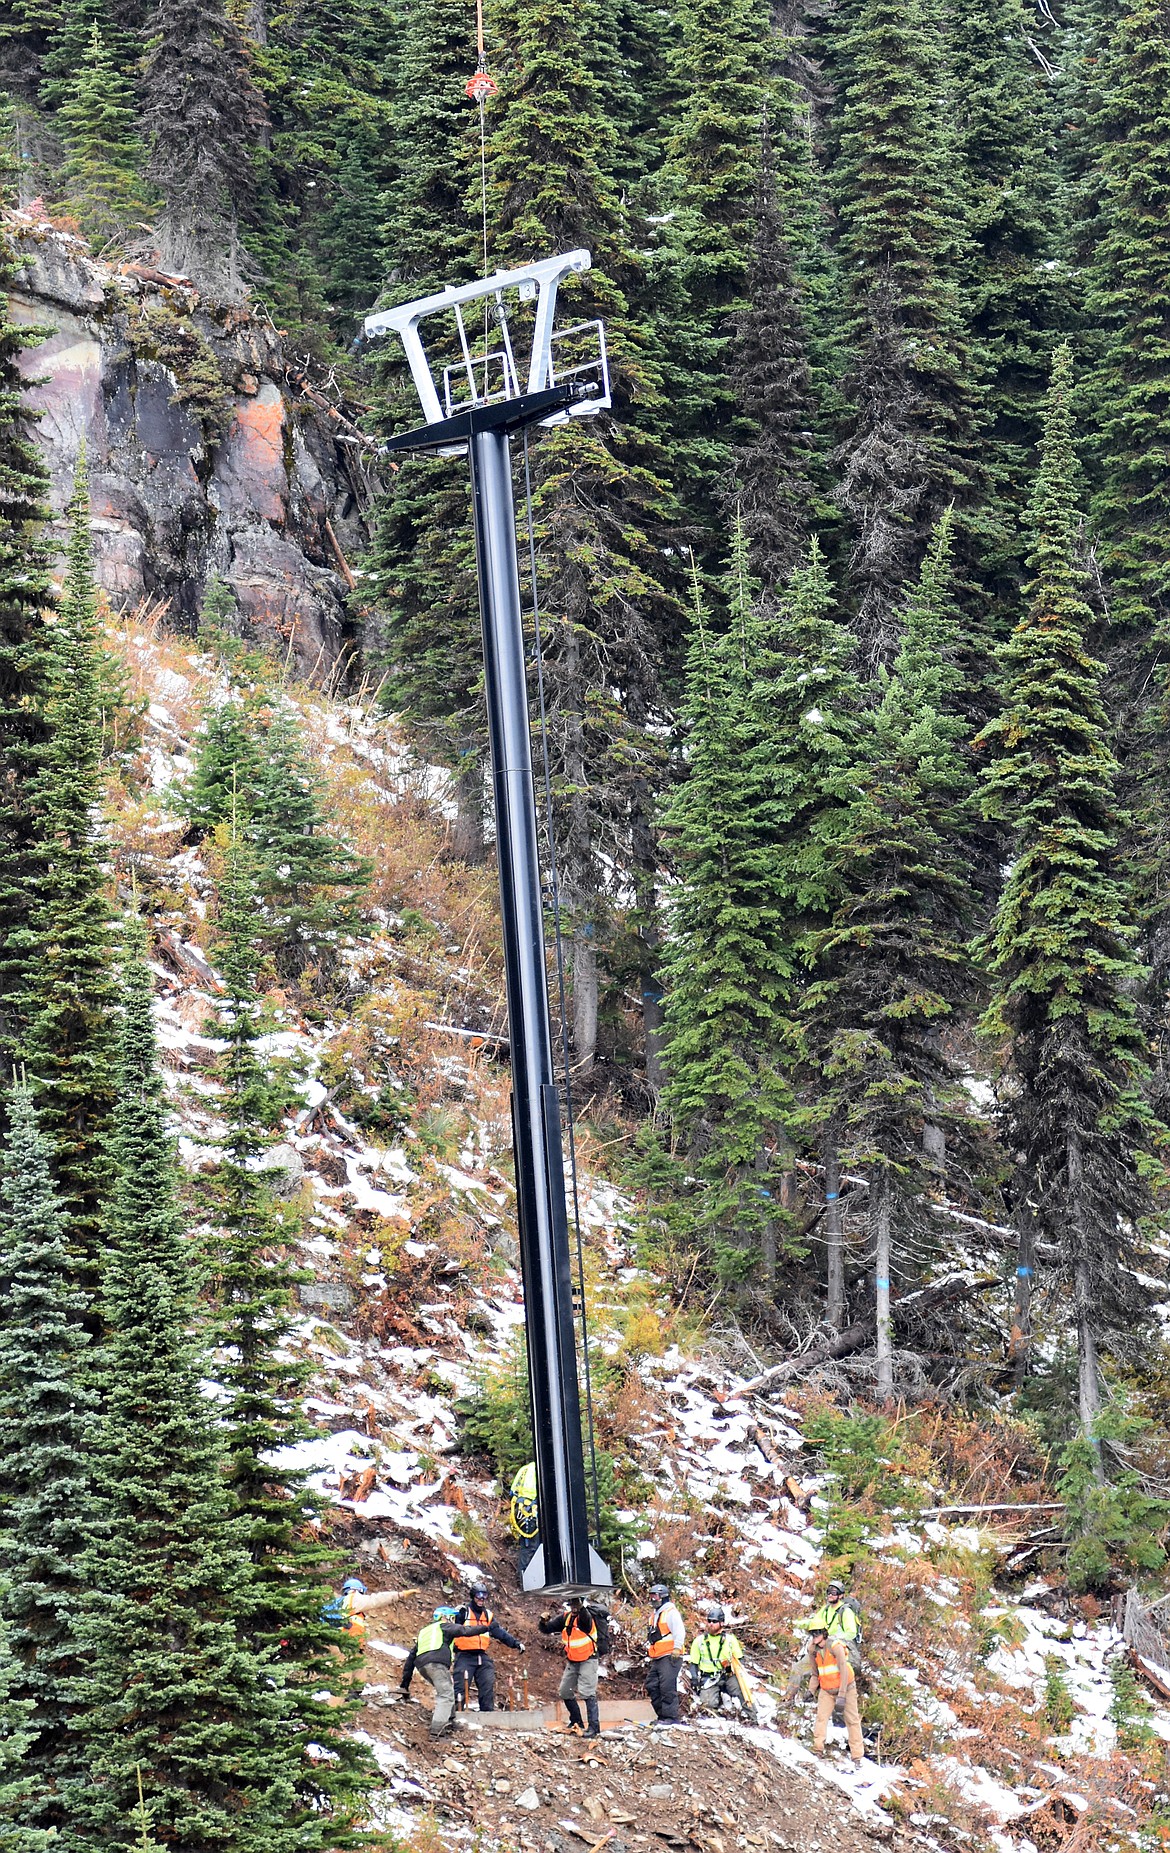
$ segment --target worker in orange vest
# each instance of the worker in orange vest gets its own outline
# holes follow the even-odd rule
[[[579,1701],[584,1698],[588,1723],[585,1736],[593,1739],[600,1735],[598,1696],[598,1655],[608,1649],[608,1620],[604,1609],[591,1610],[584,1598],[576,1598],[551,1615],[540,1617],[540,1631],[547,1634],[560,1633],[566,1657],[566,1666],[558,1692],[568,1711],[570,1731],[580,1732],[584,1727]]]
[[[487,1604],[487,1590],[481,1583],[471,1588],[469,1604],[459,1610],[456,1618],[465,1625],[465,1632],[455,1638],[454,1682],[457,1699],[465,1705],[471,1683],[475,1687],[481,1713],[495,1710],[495,1666],[489,1651],[491,1641],[495,1640],[521,1653],[525,1651],[523,1644],[497,1621]]]
[[[651,1587],[650,1593],[655,1606],[648,1630],[648,1646],[649,1662],[646,1675],[646,1688],[658,1721],[667,1724],[679,1723],[678,1677],[682,1667],[686,1638],[683,1618],[666,1585],[658,1583]]]
[[[843,1640],[830,1640],[826,1627],[821,1626],[810,1630],[809,1654],[813,1664],[811,1691],[817,1705],[813,1743],[816,1753],[823,1753],[829,1720],[840,1697],[844,1695],[844,1720],[854,1769],[861,1769],[864,1749],[857,1695],[856,1677]]]

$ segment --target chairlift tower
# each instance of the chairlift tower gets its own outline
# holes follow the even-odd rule
[[[522,1576],[524,1589],[575,1590],[610,1586],[613,1578],[590,1542],[559,1097],[554,1071],[510,446],[511,435],[533,425],[550,427],[603,411],[612,404],[603,326],[598,320],[556,327],[557,293],[563,279],[590,269],[590,253],[579,249],[366,317],[365,336],[399,335],[426,424],[389,440],[385,450],[469,456],[492,769],[510,1038],[514,1148],[541,1545]],[[422,332],[426,323],[431,348],[444,341],[433,367]],[[526,370],[516,357],[527,336],[532,341]]]

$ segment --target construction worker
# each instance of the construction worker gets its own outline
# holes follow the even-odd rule
[[[578,1700],[584,1699],[588,1724],[585,1736],[593,1739],[600,1735],[598,1697],[598,1655],[608,1647],[608,1629],[606,1611],[591,1609],[584,1598],[580,1597],[565,1603],[559,1611],[539,1619],[540,1631],[547,1634],[560,1633],[567,1663],[559,1687],[559,1695],[569,1715],[569,1731],[580,1732],[584,1725]]]
[[[367,1586],[359,1577],[351,1576],[344,1581],[340,1594],[326,1603],[322,1611],[322,1619],[359,1643],[364,1643],[367,1628],[366,1609]]]
[[[535,1462],[527,1462],[513,1477],[510,1489],[509,1525],[518,1544],[518,1568],[521,1578],[539,1545],[539,1517],[537,1483]]]
[[[813,1744],[817,1754],[823,1753],[829,1720],[841,1694],[844,1699],[844,1720],[854,1769],[860,1769],[864,1753],[864,1748],[857,1697],[856,1678],[843,1641],[830,1641],[826,1628],[821,1624],[810,1631],[809,1656],[813,1665],[811,1692],[817,1704]]]
[[[407,1658],[402,1675],[401,1690],[408,1697],[413,1676],[416,1669],[430,1684],[436,1694],[429,1730],[431,1738],[438,1738],[452,1728],[455,1700],[452,1666],[452,1643],[464,1628],[452,1606],[434,1608],[432,1620],[420,1632]]]
[[[457,1612],[457,1618],[465,1630],[454,1639],[454,1684],[457,1697],[466,1706],[470,1685],[474,1684],[481,1713],[495,1710],[495,1666],[488,1650],[491,1639],[522,1653],[526,1650],[523,1644],[496,1621],[487,1605],[488,1592],[481,1583],[471,1588],[468,1604]]]
[[[711,1604],[705,1612],[706,1629],[693,1640],[687,1660],[687,1671],[693,1685],[697,1686],[697,1700],[704,1709],[719,1712],[724,1694],[734,1700],[742,1710],[746,1722],[754,1726],[759,1721],[742,1665],[742,1646],[735,1634],[726,1629],[726,1612],[721,1605]]]
[[[861,1644],[863,1631],[860,1605],[855,1598],[847,1594],[844,1582],[834,1577],[827,1586],[826,1601],[808,1619],[797,1623],[798,1628],[809,1632],[823,1626],[830,1641],[842,1640],[855,1672],[861,1671]]]
[[[649,1661],[646,1677],[646,1688],[658,1721],[670,1724],[679,1722],[677,1681],[682,1665],[686,1639],[684,1621],[665,1584],[657,1583],[651,1587],[650,1594],[655,1606],[648,1630]]]

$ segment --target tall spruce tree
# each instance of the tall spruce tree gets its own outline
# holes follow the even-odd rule
[[[140,930],[135,930],[126,974],[115,1133],[116,1182],[112,1197],[103,1299],[106,1339],[100,1376],[104,1410],[91,1447],[97,1515],[85,1566],[95,1597],[83,1629],[94,1664],[78,1689],[89,1774],[70,1793],[70,1826],[81,1843],[131,1849],[138,1837],[135,1821],[140,1776],[150,1834],[164,1847],[217,1847],[228,1853],[291,1853],[306,1846],[297,1797],[304,1743],[276,1657],[258,1654],[246,1641],[252,1577],[244,1522],[232,1513],[215,1410],[200,1388],[207,1358],[195,1326],[198,1271],[177,1198],[175,1157],[154,1040],[151,980]]]
[[[105,246],[116,240],[147,213],[146,193],[140,178],[143,151],[138,133],[133,85],[95,18],[81,58],[66,84],[58,121],[63,131],[66,155],[62,172],[64,209],[76,216],[83,233],[95,244]]]
[[[47,736],[45,709],[48,693],[51,633],[46,614],[53,598],[46,536],[48,476],[32,438],[20,358],[37,334],[11,320],[8,295],[17,288],[21,267],[9,238],[0,230],[0,1060],[8,1067],[20,1043],[26,1008],[30,916],[37,891],[40,825],[34,791]]]
[[[150,27],[150,46],[143,79],[143,127],[149,150],[148,176],[163,200],[156,217],[161,263],[170,271],[187,274],[207,293],[232,301],[241,294],[240,221],[248,209],[254,186],[250,155],[264,125],[263,105],[251,77],[243,39],[223,0],[159,0]]]
[[[262,1653],[276,1657],[305,1734],[332,1754],[303,1769],[298,1786],[302,1806],[316,1818],[330,1849],[339,1845],[377,1770],[344,1728],[346,1712],[338,1707],[337,1631],[321,1619],[336,1567],[334,1555],[313,1533],[303,1477],[276,1465],[281,1451],[313,1432],[298,1404],[310,1371],[291,1355],[287,1342],[297,1316],[293,1290],[301,1277],[291,1257],[296,1212],[276,1198],[263,1156],[273,1146],[278,1099],[258,1047],[265,1028],[255,974],[264,949],[256,931],[261,905],[261,868],[245,832],[234,818],[227,839],[217,918],[217,940],[226,988],[221,1007],[227,1053],[220,1075],[226,1133],[221,1160],[199,1194],[213,1232],[210,1255],[212,1293],[216,1304],[217,1376],[227,1396],[220,1417],[230,1493],[253,1568],[244,1614],[247,1638]],[[307,1836],[301,1844],[307,1849],[322,1842]]]
[[[670,207],[668,259],[673,270],[671,389],[676,476],[690,514],[708,530],[707,546],[715,537],[721,492],[725,496],[731,469],[732,422],[736,407],[729,372],[729,348],[737,315],[748,306],[747,288],[760,184],[758,146],[760,123],[780,87],[775,74],[776,53],[765,0],[686,0],[679,10],[675,58],[676,120],[669,138],[663,189]]]
[[[837,874],[844,895],[829,926],[816,938],[816,970],[799,1014],[813,1073],[814,1113],[850,1167],[866,1171],[875,1290],[877,1390],[885,1398],[893,1389],[892,1287],[895,1276],[894,1231],[930,1227],[920,1204],[936,1184],[941,1138],[965,1130],[954,1068],[939,1033],[974,992],[966,941],[974,915],[963,809],[971,788],[970,768],[961,751],[959,621],[952,590],[950,515],[945,514],[933,539],[916,593],[907,602],[903,643],[865,726],[852,776],[848,821],[835,840]]]
[[[20,1675],[0,1620],[0,1830],[7,1853],[45,1853],[53,1845],[48,1831],[32,1829],[20,1824],[37,1779],[29,1771],[26,1758],[34,1733],[30,1720],[31,1702],[13,1695]],[[0,1584],[0,1619],[3,1615],[3,1588]]]
[[[664,967],[667,984],[664,1101],[710,1182],[707,1213],[714,1232],[730,1230],[763,1253],[767,1273],[776,1269],[795,1108],[789,1073],[790,1023],[810,934],[828,916],[839,882],[832,868],[833,838],[843,819],[855,690],[846,667],[851,637],[831,616],[832,594],[816,543],[778,606],[757,604],[747,569],[747,537],[739,524],[725,594],[733,618],[726,636],[711,637],[697,596],[684,713],[688,724],[686,777],[667,815],[668,838],[680,880],[671,902],[673,928]]]
[[[815,513],[828,512],[818,493],[818,411],[812,385],[803,315],[803,300],[780,207],[772,131],[766,114],[761,128],[753,210],[754,225],[744,288],[745,305],[738,311],[726,364],[734,402],[730,495],[741,514],[750,545],[750,566],[766,594],[778,593],[805,554]]]
[[[78,1639],[81,1615],[89,1597],[82,1561],[93,1528],[89,1454],[95,1410],[84,1316],[90,1302],[77,1283],[69,1242],[70,1220],[51,1175],[49,1146],[37,1125],[31,1089],[18,1083],[6,1101],[9,1132],[0,1167],[0,1620],[6,1655],[0,1680],[6,1703],[18,1707],[27,1736],[20,1765],[26,1784],[13,1798],[11,1811],[24,1826],[67,1837],[72,1822],[67,1796],[70,1784],[85,1780],[85,1760],[78,1730],[77,1682],[87,1663]],[[10,1818],[0,1777],[0,1821]]]
[[[1045,43],[1045,22],[1019,0],[979,0],[950,12],[948,26],[955,112],[955,150],[969,235],[969,260],[966,286],[972,339],[979,352],[986,383],[985,461],[999,515],[995,531],[1002,549],[986,563],[998,601],[1014,601],[1022,573],[1018,541],[1031,487],[1031,463],[1039,441],[1051,346],[1071,313],[1071,278],[1062,257],[1062,198],[1054,151],[1056,83],[1052,69],[1041,64],[1033,45]],[[1046,41],[1052,59],[1060,57],[1054,31]]]
[[[978,498],[981,395],[964,310],[962,286],[967,264],[965,220],[951,170],[954,157],[940,0],[849,0],[830,25],[842,74],[838,151],[832,177],[855,358],[844,386],[851,408],[837,456],[839,501],[853,532],[848,583],[856,606],[855,622],[863,656],[872,665],[892,662],[899,642],[899,610],[940,512],[953,500],[961,511]]]
[[[1080,558],[1070,350],[1057,351],[1046,409],[1044,445],[1029,516],[1031,582],[1024,617],[1001,650],[1003,709],[981,737],[990,759],[983,786],[984,813],[1011,831],[1011,867],[984,949],[995,987],[986,1027],[1007,1040],[1012,1087],[1004,1107],[1005,1143],[1017,1159],[1016,1211],[1019,1234],[1016,1349],[1026,1354],[1038,1238],[1045,1241],[1076,1321],[1079,1362],[1077,1414],[1085,1440],[1093,1445],[1099,1475],[1105,1467],[1094,1437],[1102,1402],[1100,1353],[1111,1346],[1124,1353],[1139,1339],[1147,1295],[1134,1270],[1134,1245],[1149,1196],[1141,1160],[1153,1143],[1154,1126],[1141,1092],[1147,1052],[1135,1001],[1142,975],[1134,952],[1130,897],[1117,865],[1122,821],[1116,795],[1118,772],[1101,692],[1103,670],[1085,644],[1092,623]]]
[[[99,801],[103,694],[98,664],[99,624],[91,545],[88,477],[83,450],[69,508],[70,535],[65,578],[52,640],[46,707],[48,734],[36,783],[41,841],[38,890],[27,936],[26,1027],[22,1046],[43,1132],[52,1146],[56,1173],[70,1213],[73,1242],[91,1292],[95,1291],[108,1167],[109,1128],[115,1089],[115,984],[112,965],[111,906],[96,815]]]

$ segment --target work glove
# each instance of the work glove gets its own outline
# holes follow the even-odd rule
[[[520,1654],[524,1654],[526,1652],[526,1648],[524,1643],[519,1643],[517,1649]]]

